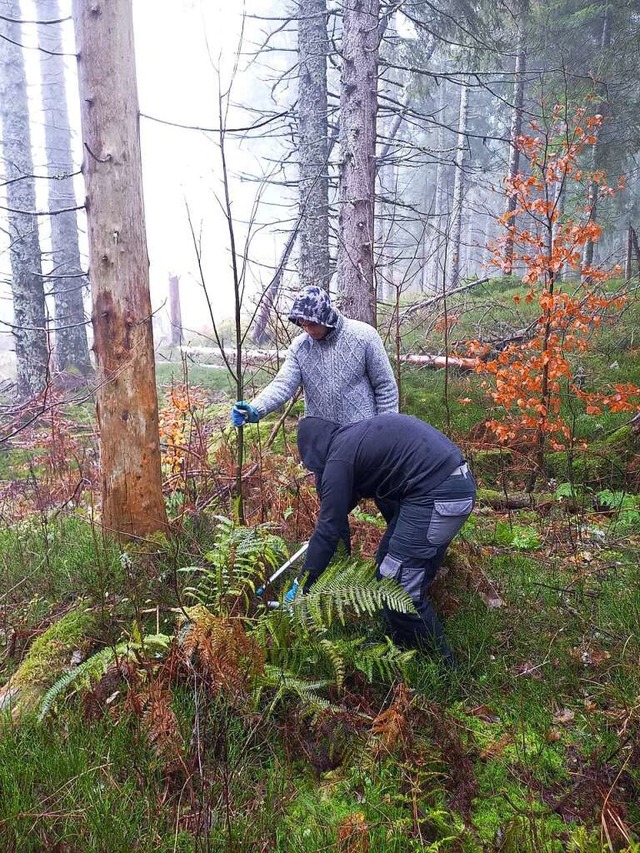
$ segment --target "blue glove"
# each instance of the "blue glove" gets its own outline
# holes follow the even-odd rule
[[[297,579],[285,594],[284,599],[285,603],[289,604],[293,602],[296,597],[299,586]]]
[[[234,405],[231,412],[231,420],[233,425],[237,427],[242,426],[246,423],[257,423],[260,419],[260,415],[256,409],[248,403],[243,401],[237,401]]]

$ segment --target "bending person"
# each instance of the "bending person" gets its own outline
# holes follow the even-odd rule
[[[326,291],[316,286],[302,288],[293,305],[288,318],[306,332],[296,337],[289,348],[284,364],[275,378],[252,402],[236,401],[231,414],[233,425],[239,426],[247,422],[255,423],[293,397],[300,384],[303,389],[306,416],[325,418],[340,424],[351,424],[385,412],[398,412],[398,391],[394,375],[381,338],[373,327],[365,323],[347,318],[334,308]]]
[[[383,414],[346,427],[320,418],[303,418],[298,425],[298,446],[303,465],[316,474],[320,498],[319,516],[307,552],[300,578],[306,575],[305,593],[327,566],[342,538],[350,551],[348,514],[362,498],[373,498],[396,507],[376,554],[379,576],[394,578],[411,596],[418,614],[404,614],[385,608],[385,614],[393,640],[400,645],[413,646],[425,641],[436,644],[449,664],[454,664],[453,655],[446,642],[443,629],[429,598],[429,589],[449,544],[461,528],[472,510],[475,497],[475,483],[461,452],[447,437],[430,425],[414,417],[398,414]],[[297,581],[284,598],[290,601],[296,596]]]

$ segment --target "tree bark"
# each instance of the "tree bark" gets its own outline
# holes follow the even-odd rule
[[[13,330],[17,369],[17,393],[21,401],[40,394],[46,386],[48,371],[48,349],[45,302],[37,219],[35,215],[36,203],[26,78],[23,53],[21,47],[22,37],[19,0],[0,0],[0,107],[5,188],[8,211],[7,220],[10,243],[11,285],[13,300]]]
[[[432,233],[430,275],[431,280],[428,288],[424,288],[430,293],[435,293],[438,288],[438,282],[443,262],[443,248],[447,214],[445,201],[448,166],[445,162],[445,128],[447,120],[447,79],[438,79],[439,88],[437,106],[438,123],[437,140],[437,154],[434,195],[434,205],[431,231]]]
[[[524,84],[526,65],[526,57],[524,35],[524,30],[521,25],[518,34],[518,39],[514,73],[514,86],[509,141],[510,146],[509,155],[508,178],[510,182],[515,178],[519,170],[520,153],[517,141],[522,132],[522,126],[524,95]],[[511,274],[513,264],[514,244],[512,231],[508,230],[505,244],[504,257],[507,267],[506,275]],[[507,197],[506,214],[513,214],[516,208],[516,195],[511,194]],[[511,217],[506,225],[509,229],[514,224]]]
[[[71,131],[65,82],[64,48],[59,0],[38,0],[38,20],[56,22],[39,24],[38,33],[47,165],[49,179],[47,184],[51,231],[51,287],[54,299],[55,319],[55,338],[54,355],[56,370],[60,372],[74,370],[85,376],[92,372],[87,339],[83,293],[87,283],[81,264],[78,234],[77,212],[73,209],[77,204],[73,177],[74,167],[71,146]]]
[[[183,340],[183,332],[181,312],[180,289],[180,283],[179,276],[173,273],[169,277],[169,305],[171,329],[170,334],[171,347],[181,347]]]
[[[100,432],[102,472],[103,527],[119,537],[143,537],[168,525],[162,492],[157,402],[147,247],[144,225],[138,104],[134,51],[131,0],[73,0],[73,12],[76,26],[83,140],[85,152],[83,171],[86,179],[90,269],[93,303],[94,347],[98,371],[98,420]]]
[[[376,293],[373,258],[377,88],[379,0],[354,0],[344,6],[343,19],[342,64],[340,111],[339,243],[337,264],[338,286],[343,312],[350,317],[376,326]]]
[[[298,30],[299,84],[298,93],[299,167],[300,175],[299,190],[300,196],[299,263],[300,285],[305,286],[314,284],[328,290],[331,274],[329,246],[328,153],[327,60],[329,49],[326,0],[299,0]]]
[[[468,79],[465,78],[460,95],[459,116],[455,162],[455,175],[453,195],[451,224],[450,228],[451,236],[451,255],[448,280],[448,288],[453,289],[458,287],[460,279],[460,260],[462,225],[462,216],[465,187],[464,159],[467,142],[466,138],[468,115],[468,100],[469,92]]]
[[[588,223],[598,222],[599,184],[592,178],[589,183],[588,196]],[[611,45],[611,24],[610,9],[607,4],[604,9],[600,46],[602,52],[606,51]],[[589,239],[583,247],[582,262],[583,277],[587,282],[589,279],[589,270],[593,265],[595,244],[593,239]],[[601,143],[600,136],[603,132],[602,127],[592,146],[591,168],[592,172],[596,172],[599,164]],[[604,92],[603,100],[598,106],[598,110],[604,117],[610,113],[607,97],[606,80],[601,87]]]

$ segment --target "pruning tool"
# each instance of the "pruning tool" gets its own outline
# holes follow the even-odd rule
[[[269,577],[264,587],[260,587],[256,590],[256,594],[260,597],[264,596],[265,587],[269,585],[274,581],[303,555],[305,554],[308,548],[309,542],[305,542],[296,553],[295,553]],[[274,608],[279,606],[279,602],[275,601],[266,601],[267,607]]]

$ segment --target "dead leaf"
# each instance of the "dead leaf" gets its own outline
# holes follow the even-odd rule
[[[496,757],[502,753],[507,746],[513,742],[513,737],[509,734],[504,734],[503,736],[483,749],[480,753],[480,757],[484,759]]]
[[[466,711],[467,713],[484,721],[493,723],[501,721],[500,719],[490,707],[486,705],[479,705]]]
[[[563,724],[567,724],[573,721],[575,717],[575,713],[569,709],[565,708],[556,713],[554,716],[554,720],[558,723]]]
[[[538,680],[542,680],[542,676],[539,665],[535,665],[528,660],[514,666],[514,672],[516,676],[521,676],[530,677]]]

